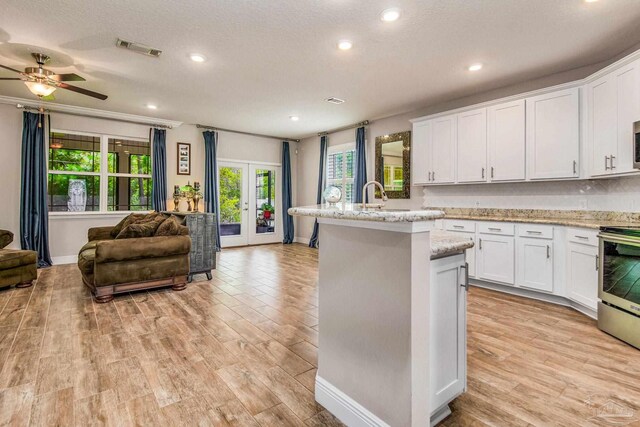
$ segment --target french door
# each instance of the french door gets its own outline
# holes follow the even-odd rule
[[[229,247],[282,242],[281,196],[281,166],[269,164],[219,161],[218,168],[220,191],[221,243],[222,247]]]

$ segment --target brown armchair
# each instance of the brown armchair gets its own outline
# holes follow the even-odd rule
[[[191,238],[187,235],[161,236],[120,239],[114,239],[111,232],[113,227],[90,228],[88,235],[89,242],[79,252],[78,263],[85,285],[89,287],[99,303],[112,301],[114,294],[138,290],[169,286],[176,291],[185,289],[189,270],[189,254],[191,246]]]
[[[0,230],[0,288],[6,287],[14,285],[19,288],[31,286],[33,282],[37,277],[37,252],[28,250],[21,250],[5,249],[13,240],[13,233],[6,230]]]

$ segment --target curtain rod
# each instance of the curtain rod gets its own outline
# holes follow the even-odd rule
[[[196,124],[196,128],[203,129],[211,130],[227,132],[245,135],[252,136],[268,138],[272,139],[276,139],[284,141],[300,142],[300,139],[287,138],[268,135],[253,133],[222,128],[211,126]]]
[[[129,123],[134,124],[145,125],[157,128],[172,129],[172,126],[168,125],[158,124],[154,124],[147,122],[142,122],[123,119],[102,117],[94,115],[60,111],[46,109],[42,107],[34,107],[28,106],[21,104],[17,104],[16,107],[27,111],[36,111],[42,114],[47,113],[53,113],[84,117],[115,121]]]
[[[336,128],[328,131],[320,132],[316,135],[321,136],[325,136],[329,134],[341,131],[364,126],[371,124],[369,120],[364,120],[364,121],[350,125],[341,127],[340,128]]]

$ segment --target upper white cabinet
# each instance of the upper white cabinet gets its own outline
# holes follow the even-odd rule
[[[457,118],[457,182],[461,183],[472,182],[483,182],[487,180],[487,167],[486,163],[487,155],[487,126],[486,109],[481,109],[469,111],[459,114]]]
[[[490,107],[487,110],[488,146],[488,177],[491,182],[525,180],[525,170],[525,100],[519,100]]]
[[[429,183],[430,177],[430,161],[431,157],[429,152],[430,144],[429,142],[431,121],[413,123],[411,158],[412,158],[411,174],[413,185],[424,184]]]
[[[529,179],[550,179],[575,178],[579,177],[580,143],[580,104],[579,87],[532,97],[526,99],[527,154],[528,162],[527,174]]]
[[[590,175],[597,176],[628,173],[634,171],[632,161],[633,133],[633,123],[640,119],[640,61],[635,61],[629,65],[613,71],[586,86],[586,114],[587,152],[590,156]]]
[[[431,159],[429,163],[431,174],[431,183],[455,183],[455,153],[457,136],[456,115],[449,115],[436,118],[431,121],[431,138],[428,140],[430,144],[429,150]]]

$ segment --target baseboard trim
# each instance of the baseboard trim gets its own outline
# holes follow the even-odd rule
[[[309,238],[299,237],[295,237],[294,240],[295,243],[301,243],[307,245],[309,244],[310,240]]]
[[[52,257],[53,266],[54,265],[73,264],[77,263],[77,255],[68,255],[70,256],[66,256]]]
[[[350,427],[390,427],[390,426],[340,390],[316,374],[315,389],[315,400],[346,425]]]

